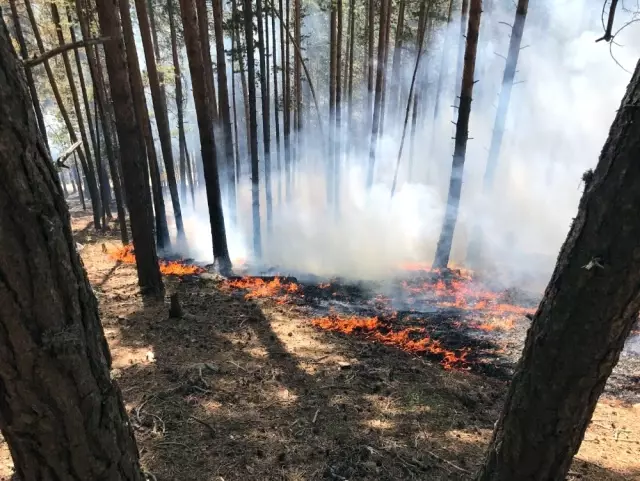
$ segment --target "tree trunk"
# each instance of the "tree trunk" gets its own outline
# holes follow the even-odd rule
[[[172,204],[178,239],[183,241],[185,235],[174,165],[170,128],[165,95],[161,88],[151,34],[146,0],[135,0],[135,4],[144,52],[147,71],[158,132]]]
[[[383,135],[384,129],[384,124],[386,109],[387,79],[387,70],[389,54],[390,33],[392,9],[393,2],[389,2],[385,26],[385,39],[383,63],[382,91],[380,111],[380,121],[378,138]]]
[[[375,15],[374,0],[368,0],[367,7],[368,18],[367,23],[367,53],[366,57],[367,65],[367,112],[369,117],[371,117],[374,86],[374,66],[375,62],[374,55],[374,31]]]
[[[45,122],[34,81],[32,72],[30,68],[26,68],[25,71],[27,82],[37,121],[39,130],[48,148],[49,148]],[[29,59],[29,55],[17,9],[15,0],[9,0],[10,7],[16,35],[20,49],[20,54],[23,60]]]
[[[198,28],[201,46],[203,53],[203,57],[205,76],[205,84],[207,89],[208,103],[211,109],[211,113],[214,124],[218,123],[218,111],[217,98],[213,73],[213,66],[211,58],[210,36],[209,31],[208,12],[206,4],[206,0],[195,0],[198,22]]]
[[[78,154],[82,168],[85,172],[88,188],[92,203],[92,207],[94,222],[94,226],[97,230],[102,228],[101,221],[101,203],[95,178],[95,174],[88,163],[84,152],[80,149]],[[78,141],[74,128],[60,94],[55,77],[48,61],[43,63],[53,93],[57,103],[64,122],[73,143]],[[40,53],[44,53],[45,49],[38,28],[30,1],[26,0],[25,5],[35,39]],[[70,83],[73,84],[71,76]]]
[[[386,39],[386,22],[389,6],[391,0],[381,0],[380,19],[376,73],[376,85],[372,123],[372,127],[369,156],[369,161],[366,184],[367,189],[371,188],[373,184],[376,155],[376,151],[380,121],[380,113],[382,101],[382,92],[384,80],[384,62]]]
[[[496,114],[484,179],[484,184],[485,192],[492,191],[498,159],[500,154],[512,89],[513,88],[517,65],[528,7],[528,0],[519,0],[511,35],[509,47]]]
[[[337,61],[337,0],[331,0],[330,21],[330,32],[329,36],[330,42],[330,53],[329,90],[329,120],[328,133],[329,137],[327,159],[327,203],[333,209],[335,209],[336,199],[336,166],[335,149],[336,133],[335,129],[336,121],[336,101]]]
[[[222,0],[213,0],[213,14],[216,43],[216,58],[217,64],[219,104],[222,127],[225,157],[223,165],[226,176],[226,183],[227,199],[233,220],[234,225],[236,222],[236,211],[235,172],[233,142],[233,136],[228,89],[226,58],[224,43],[223,16],[223,5]]]
[[[114,108],[118,138],[121,151],[124,185],[127,195],[139,285],[143,294],[162,296],[164,290],[160,273],[153,233],[153,225],[150,196],[144,167],[145,163],[144,146],[138,134],[132,96],[125,58],[125,48],[122,36],[117,0],[101,0],[97,5],[100,28],[103,35],[112,39],[104,44],[106,63],[112,100]]]
[[[251,143],[249,123],[250,125],[250,118],[248,94],[248,89],[245,70],[242,43],[241,41],[240,26],[235,23],[233,31],[236,41],[236,52],[238,60],[243,98],[243,102],[245,125],[245,134],[247,137],[246,146],[248,154],[250,154]],[[237,6],[236,0],[232,0],[232,9],[235,14],[240,15]],[[240,166],[239,164],[237,171],[237,176],[240,177],[241,173]]]
[[[82,174],[81,170],[78,165],[78,162],[76,152],[73,153],[75,168],[75,172],[79,195],[83,211],[87,210],[83,189],[82,182]]]
[[[179,164],[180,178],[180,188],[182,201],[186,202],[187,196],[186,171],[186,139],[184,129],[184,110],[181,72],[174,13],[174,0],[167,0],[167,9],[169,20],[174,76],[176,104],[178,123],[179,151],[180,165]]]
[[[143,165],[145,178],[148,179],[150,173],[153,204],[155,211],[155,231],[158,248],[161,252],[170,247],[170,239],[162,188],[158,161],[155,148],[140,69],[131,19],[129,0],[119,0],[120,11],[128,71],[128,79],[130,83],[133,102],[133,106],[136,122],[137,133],[142,141],[143,155],[146,149],[146,159],[148,159],[148,170],[146,161]],[[145,190],[149,190],[148,180],[145,184]]]
[[[114,137],[112,131],[112,127],[111,120],[106,112],[107,104],[107,97],[101,67],[100,60],[91,47],[85,47],[85,53],[87,57],[93,84],[93,90],[98,102],[99,113],[105,138],[105,144],[111,175],[115,197],[122,244],[129,244],[129,239],[126,222],[123,193],[121,184],[120,163],[114,150]],[[83,40],[90,38],[89,24],[85,14],[85,10],[82,4],[82,0],[76,0],[75,5]]]
[[[212,99],[207,96],[205,57],[210,57],[209,51],[204,49],[200,41],[199,29],[194,0],[180,0],[185,44],[190,68],[194,100],[201,145],[201,152],[205,181],[213,248],[214,261],[223,273],[228,273],[231,269],[231,263],[228,250],[219,179],[212,114],[213,110],[206,102]]]
[[[471,4],[466,41],[464,60],[464,65],[457,121],[456,125],[454,151],[447,204],[441,232],[436,251],[433,265],[433,269],[442,269],[448,266],[454,232],[457,222],[458,210],[461,194],[463,173],[468,137],[468,130],[474,82],[474,74],[482,5],[482,0],[471,0]]]
[[[435,95],[435,99],[432,123],[433,129],[435,129],[436,122],[439,112],[439,102],[442,95],[442,90],[444,86],[444,80],[446,77],[448,68],[449,50],[450,49],[449,44],[451,39],[451,35],[449,29],[452,19],[454,0],[450,0],[448,9],[447,22],[444,28],[444,32],[443,48]],[[434,139],[435,141],[433,134],[431,141],[433,147]]]
[[[115,481],[143,481],[138,451],[119,388],[110,376],[111,358],[99,318],[97,303],[77,252],[71,229],[69,213],[56,174],[37,129],[21,66],[15,57],[5,30],[0,28],[0,138],[0,206],[0,271],[3,275],[0,296],[0,382],[2,389],[0,408],[0,429],[10,449],[17,477],[22,481],[109,479]]]
[[[267,60],[268,51],[265,50],[264,27],[262,5],[262,0],[256,0],[256,12],[258,31],[258,46],[260,69],[259,75],[261,92],[263,131],[264,165],[266,204],[267,226],[267,232],[271,232],[273,220],[271,173],[270,134],[270,99],[269,92],[266,80],[267,70]]]
[[[340,201],[341,171],[342,156],[341,151],[341,110],[342,84],[341,80],[342,64],[342,45],[343,15],[342,0],[336,0],[336,57],[335,62],[336,66],[335,75],[335,127],[334,144],[335,148],[334,161],[334,180],[333,193],[335,214],[338,215]]]
[[[257,119],[255,67],[253,37],[253,16],[251,0],[243,0],[243,9],[247,58],[249,94],[250,129],[251,171],[252,195],[253,242],[254,255],[257,259],[261,259],[261,228],[260,223],[259,168],[257,128]]]
[[[398,14],[398,20],[395,37],[394,54],[393,53],[392,67],[391,96],[391,100],[394,110],[394,119],[399,119],[402,105],[402,87],[401,68],[404,30],[405,0],[400,0]]]
[[[565,479],[573,457],[579,448],[596,405],[634,323],[640,306],[640,264],[637,249],[640,227],[635,220],[640,213],[640,164],[636,161],[640,155],[640,113],[637,108],[640,101],[640,63],[638,63],[602,151],[597,168],[585,181],[585,188],[576,217],[558,258],[556,268],[528,332],[523,354],[512,382],[483,467],[477,477],[477,481],[559,481]]]
[[[278,181],[278,202],[281,202],[282,184],[281,180],[282,174],[281,157],[280,124],[278,103],[279,99],[277,64],[276,34],[275,19],[275,12],[272,12],[271,19],[272,48],[274,95],[274,115],[275,129],[276,151],[276,169]],[[271,4],[275,11],[275,5]],[[282,36],[280,42],[282,47]]]
[[[349,49],[350,53],[348,67],[347,93],[348,123],[348,130],[351,134],[353,123],[353,86],[354,64],[355,28],[355,0],[349,0]]]
[[[154,50],[156,61],[156,63],[162,65],[162,58],[160,52],[158,37],[153,6],[153,0],[147,0],[147,7],[151,33],[153,41]],[[158,72],[158,77],[162,96],[165,100],[165,106],[166,104],[166,91],[165,87],[164,74],[161,68]]]
[[[286,17],[282,34],[285,41],[284,45],[285,49],[284,56],[284,76],[283,85],[284,125],[283,123],[284,137],[285,165],[286,189],[286,197],[287,203],[291,202],[293,197],[293,174],[291,144],[291,75],[290,68],[290,42],[288,36],[284,32],[290,30],[290,0],[285,0],[285,13]]]
[[[410,138],[410,147],[408,163],[408,172],[407,176],[410,181],[413,177],[413,170],[415,146],[416,135],[418,119],[418,114],[420,94],[421,87],[417,88],[413,96],[413,101]],[[429,13],[433,4],[433,0],[423,0],[420,8],[416,41],[416,51],[421,51],[423,47],[424,42],[427,37],[427,30]]]
[[[300,132],[302,131],[302,107],[301,68],[301,58],[296,54],[294,61],[294,78],[295,100],[295,120],[294,124],[296,133],[297,132],[296,144],[299,143]],[[299,48],[302,48],[301,25],[302,16],[301,15],[301,0],[294,0],[294,15],[295,19],[294,26],[294,39]],[[297,145],[296,150],[298,153],[299,149],[299,145]]]
[[[462,74],[464,66],[465,37],[467,24],[467,17],[469,5],[469,0],[463,0],[461,7],[460,32],[458,42],[458,56],[456,64],[457,65],[456,72],[456,77],[455,92],[457,93],[461,90]],[[454,105],[458,105],[458,100],[457,97],[454,101]]]

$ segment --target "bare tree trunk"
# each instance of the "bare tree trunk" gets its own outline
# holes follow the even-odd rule
[[[102,228],[101,220],[102,214],[101,202],[93,169],[87,161],[85,154],[82,150],[77,150],[81,165],[85,173],[87,184],[91,199],[94,222],[94,226],[97,230]],[[61,113],[64,122],[73,143],[78,141],[74,128],[60,94],[55,77],[48,61],[44,61],[44,65],[51,88]],[[44,45],[41,38],[30,1],[31,0],[25,0],[25,5],[35,39],[41,54],[45,52]],[[70,81],[70,85],[74,86],[72,77],[68,76]]]
[[[94,89],[94,94],[98,102],[99,113],[105,138],[105,143],[117,209],[121,240],[124,245],[129,244],[129,238],[127,228],[123,194],[120,171],[120,163],[114,150],[115,139],[113,134],[111,121],[106,111],[108,105],[105,85],[102,73],[100,60],[91,47],[85,47],[85,51],[90,69]],[[89,23],[85,14],[85,9],[82,4],[82,0],[76,0],[75,5],[83,40],[90,39]]]
[[[282,176],[281,153],[280,127],[279,110],[278,105],[279,99],[277,63],[276,31],[275,22],[275,12],[272,10],[271,21],[272,48],[274,95],[274,115],[275,129],[276,151],[276,167],[278,183],[278,202],[280,202],[282,198],[282,184],[281,180]],[[283,39],[280,36],[281,49]],[[274,11],[276,5],[272,5]]]
[[[253,232],[253,243],[254,255],[257,259],[261,259],[261,240],[259,184],[259,167],[257,129],[256,82],[253,37],[253,16],[251,0],[244,0],[244,7],[243,11],[245,27],[245,38],[247,55],[249,92],[250,128],[251,164],[252,204]]]
[[[328,133],[329,137],[327,159],[327,187],[327,202],[330,207],[335,210],[336,198],[336,184],[337,180],[336,175],[336,167],[337,161],[335,156],[336,120],[336,82],[338,77],[336,72],[338,68],[337,63],[337,0],[331,0],[330,21],[330,32],[329,36],[330,44],[330,53],[329,90],[329,120]]]
[[[457,94],[460,90],[462,81],[462,73],[464,65],[465,38],[467,23],[467,19],[469,4],[469,0],[463,0],[461,6],[460,33],[458,41],[458,55],[457,62],[455,91]],[[458,97],[454,101],[454,105],[458,106]]]
[[[206,103],[212,100],[207,94],[207,87],[205,77],[209,72],[206,66],[206,57],[210,57],[210,52],[203,47],[199,33],[199,21],[196,14],[194,0],[180,0],[184,37],[190,69],[195,106],[201,145],[202,161],[206,185],[206,190],[212,238],[214,259],[222,273],[228,273],[231,269],[231,263],[228,250],[224,217],[223,212],[216,152],[216,146],[213,128],[212,107]]]
[[[178,52],[176,28],[174,14],[174,0],[167,0],[167,9],[169,20],[174,76],[176,104],[178,123],[179,151],[180,165],[179,164],[180,180],[180,186],[181,196],[184,202],[186,202],[187,196],[186,171],[186,141],[184,129],[184,98],[182,88],[182,81],[179,54]]]
[[[155,53],[156,63],[162,65],[162,58],[160,52],[158,37],[153,6],[153,0],[147,0],[147,7],[149,15],[149,21],[151,33],[153,41],[154,53]],[[165,87],[164,74],[161,68],[158,71],[158,77],[162,96],[165,100],[165,106],[166,104],[166,91]]]
[[[335,144],[334,165],[334,200],[335,214],[337,215],[339,210],[341,183],[341,166],[342,162],[341,143],[341,100],[342,94],[341,83],[342,61],[342,41],[343,17],[342,0],[335,0],[337,5],[336,12],[336,55],[335,62],[336,66],[335,75],[335,131],[334,140]]]
[[[419,83],[419,87],[415,92],[413,96],[413,101],[411,125],[408,173],[408,178],[410,181],[413,177],[414,156],[416,135],[418,119],[418,111],[420,103],[419,101],[421,97],[420,92],[421,88]],[[429,13],[433,4],[433,0],[423,0],[420,8],[416,41],[416,51],[421,51],[426,37],[427,39],[427,30]]]
[[[302,130],[302,106],[301,67],[301,58],[296,54],[294,61],[294,78],[295,100],[295,121],[294,123],[297,134],[296,141],[296,152],[299,152],[299,137]],[[302,48],[301,37],[301,0],[294,0],[294,15],[295,19],[294,26],[294,39],[299,48]]]
[[[87,210],[84,193],[83,191],[81,170],[78,165],[78,161],[75,151],[73,155],[74,157],[75,171],[76,181],[78,189],[80,199],[83,210],[85,211]]]
[[[32,72],[30,68],[26,68],[25,71],[27,82],[37,121],[39,130],[48,148],[48,140],[44,118],[41,107]],[[20,54],[23,60],[29,59],[29,55],[17,9],[15,0],[9,0],[10,7],[16,35],[20,49]]]
[[[120,148],[127,155],[122,155],[122,165],[127,196],[139,284],[143,293],[162,297],[164,290],[160,273],[153,233],[151,203],[144,166],[145,162],[144,147],[138,134],[125,58],[125,50],[118,12],[117,0],[101,0],[97,5],[100,28],[104,36],[109,36],[112,40],[104,44],[106,63],[115,115]]]
[[[353,86],[354,64],[355,28],[355,0],[349,0],[349,50],[350,52],[348,66],[347,94],[348,120],[348,130],[351,134],[353,126]]]
[[[264,165],[266,204],[267,226],[267,232],[271,233],[273,219],[271,172],[270,132],[270,99],[269,92],[266,80],[267,68],[267,56],[268,52],[265,49],[264,28],[262,5],[262,0],[256,0],[256,12],[258,31],[258,46],[260,69],[259,75],[261,91],[263,131]]]
[[[0,266],[3,287],[0,291],[0,382],[2,389],[0,408],[0,428],[12,455],[16,478],[22,481],[62,479],[72,481],[109,478],[114,481],[142,481],[144,477],[140,468],[138,451],[119,388],[110,376],[111,358],[99,318],[97,303],[77,252],[71,229],[69,214],[56,174],[37,129],[21,66],[15,58],[5,28],[0,28],[0,137],[0,226]]]
[[[284,132],[285,167],[286,189],[286,197],[287,203],[292,202],[293,192],[293,174],[291,144],[291,83],[290,60],[290,42],[284,31],[282,31],[282,36],[285,40],[284,67],[284,78],[283,82],[284,98],[284,126],[283,124]],[[285,13],[286,17],[284,28],[285,32],[290,30],[290,0],[285,0],[286,9]]]
[[[367,27],[367,53],[366,57],[367,63],[367,109],[369,113],[369,117],[371,117],[370,111],[372,113],[374,86],[374,66],[375,62],[374,55],[374,33],[375,13],[374,0],[368,0],[367,9],[368,16]]]
[[[170,240],[162,189],[159,168],[145,96],[131,20],[129,0],[119,0],[121,18],[128,65],[128,74],[133,102],[133,107],[135,115],[137,132],[142,140],[143,152],[146,147],[146,157],[148,161],[148,171],[146,161],[143,165],[145,178],[148,179],[150,172],[152,200],[155,211],[155,230],[158,247],[161,251],[170,248]],[[149,187],[147,181],[145,187],[148,193]]]
[[[233,145],[233,132],[231,122],[226,63],[226,56],[224,44],[223,17],[223,7],[222,0],[213,0],[213,13],[216,42],[216,56],[217,64],[219,104],[221,120],[222,124],[225,159],[226,187],[229,206],[234,224],[236,223],[236,207],[235,203],[236,197],[235,187],[236,183],[235,176],[234,154]]]
[[[398,119],[401,113],[403,80],[401,77],[401,68],[404,30],[405,0],[400,0],[398,14],[398,21],[396,29],[394,50],[392,64],[392,79],[390,89],[391,101],[394,108],[394,119]]]
[[[512,30],[510,41],[498,104],[484,179],[484,187],[486,192],[491,191],[495,177],[495,173],[500,154],[512,89],[513,88],[517,65],[528,7],[528,0],[519,0],[517,7],[516,14]]]
[[[639,156],[640,116],[637,107],[640,101],[640,63],[638,63],[602,151],[597,168],[587,179],[577,215],[559,255],[557,265],[528,332],[523,354],[513,379],[484,464],[476,479],[480,481],[504,481],[517,479],[523,481],[564,480],[583,439],[598,400],[618,359],[640,309],[640,266],[637,250],[640,227],[635,221],[640,213],[640,166],[637,161]]]
[[[463,174],[468,136],[468,130],[474,82],[474,74],[482,5],[482,0],[471,0],[471,5],[467,32],[463,74],[455,136],[455,142],[447,205],[442,228],[436,251],[433,265],[433,269],[442,269],[448,266],[455,227],[457,222],[458,210],[461,195]]]
[[[436,121],[439,113],[439,102],[442,95],[442,90],[444,86],[444,80],[446,76],[448,68],[449,51],[450,47],[449,44],[451,40],[449,30],[452,19],[454,0],[450,0],[448,11],[447,22],[444,28],[445,31],[443,43],[443,47],[437,85],[435,95],[435,101],[434,105],[432,126],[435,130]],[[434,144],[433,134],[432,136],[431,143]]]
[[[217,98],[213,73],[213,66],[211,58],[210,36],[209,31],[208,13],[206,4],[206,0],[195,0],[198,20],[198,26],[200,38],[200,42],[203,53],[203,58],[205,73],[205,84],[207,88],[208,105],[210,106],[214,126],[218,121],[218,111]]]
[[[171,135],[166,102],[166,98],[161,88],[151,34],[146,0],[135,0],[135,4],[144,52],[147,71],[158,132],[172,204],[178,239],[184,241],[185,234],[177,185],[171,140]]]
[[[378,138],[384,134],[384,123],[386,111],[386,107],[387,81],[387,71],[389,52],[391,19],[393,2],[390,1],[385,24],[385,41],[383,63],[382,94],[380,112],[380,120]]]
[[[250,155],[251,143],[250,130],[249,126],[250,122],[248,91],[244,61],[243,51],[240,32],[240,28],[234,25],[233,33],[235,34],[236,42],[236,51],[238,59],[241,83],[243,98],[244,115],[245,123],[246,145],[248,154]],[[232,9],[235,14],[239,14],[237,7],[236,0],[232,0]],[[240,164],[237,172],[238,178],[240,175]]]
[[[377,67],[376,78],[376,87],[374,103],[371,138],[370,142],[369,161],[366,184],[368,190],[373,186],[377,144],[380,119],[380,112],[382,105],[382,92],[384,80],[384,62],[386,39],[386,22],[390,0],[381,0],[379,37],[378,42]]]

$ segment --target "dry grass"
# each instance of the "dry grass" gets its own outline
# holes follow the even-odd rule
[[[440,366],[388,347],[317,330],[293,308],[269,302],[248,302],[240,295],[220,291],[215,279],[186,279],[166,278],[167,294],[178,292],[186,315],[181,319],[168,318],[169,303],[143,303],[138,294],[134,266],[117,264],[102,252],[101,243],[116,240],[88,237],[82,229],[90,219],[80,216],[73,220],[80,241],[85,246],[81,253],[100,304],[104,328],[112,350],[114,374],[120,385],[135,429],[144,468],[160,481],[335,480],[469,480],[482,458],[507,385],[473,374],[442,370]],[[569,479],[596,481],[640,480],[640,408],[602,399]],[[0,446],[0,479],[9,479],[12,469],[5,443]]]

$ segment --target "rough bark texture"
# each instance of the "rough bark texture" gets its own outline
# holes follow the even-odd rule
[[[638,64],[602,151],[597,168],[585,183],[585,190],[568,236],[560,252],[555,270],[527,336],[525,347],[494,434],[485,464],[476,478],[480,481],[560,481],[565,479],[573,456],[578,450],[600,395],[637,317],[640,306],[640,259],[638,245],[640,226],[636,220],[640,213],[640,64]]]
[[[80,149],[78,152],[79,159],[84,172],[90,197],[91,197],[94,222],[94,227],[101,230],[101,202],[99,193],[96,182],[95,173],[88,162],[84,152]],[[44,61],[44,67],[55,99],[66,127],[73,143],[78,141],[76,133],[65,106],[59,91],[55,77],[48,61]],[[30,1],[26,0],[25,5],[34,36],[40,53],[44,53],[45,49],[39,31]]]
[[[25,71],[30,94],[37,120],[39,130],[47,146],[48,146],[48,139],[44,119],[31,69],[27,68]],[[29,54],[25,40],[15,0],[9,0],[16,37],[19,45],[21,58],[25,60],[29,58]]]
[[[216,155],[216,147],[213,129],[212,109],[207,103],[204,60],[203,56],[210,57],[209,50],[203,50],[198,31],[198,20],[195,9],[194,0],[180,0],[185,44],[189,63],[199,133],[200,137],[202,161],[205,179],[207,199],[213,246],[214,260],[223,272],[229,271],[231,267],[227,243]]]
[[[243,0],[246,47],[249,91],[249,104],[250,120],[249,124],[250,130],[251,172],[252,194],[253,245],[254,255],[258,260],[261,256],[261,228],[260,223],[259,168],[257,126],[256,85],[253,37],[253,17],[251,0]]]
[[[161,183],[159,168],[145,96],[142,78],[140,70],[130,13],[130,7],[129,0],[119,0],[120,9],[130,84],[133,101],[133,105],[137,126],[137,132],[142,140],[143,154],[146,149],[146,159],[148,159],[148,171],[144,163],[145,180],[150,172],[153,205],[155,210],[155,231],[158,247],[161,251],[170,247],[170,240],[166,212]],[[148,181],[144,187],[148,191]]]
[[[100,118],[105,138],[105,143],[117,209],[121,238],[123,244],[128,244],[129,240],[126,222],[123,193],[122,188],[119,161],[114,150],[114,139],[110,117],[106,113],[107,99],[106,90],[98,56],[94,54],[94,50],[90,47],[85,47],[85,52],[89,65],[94,89],[94,94],[98,101],[98,106]],[[90,38],[89,26],[86,17],[84,7],[81,0],[76,0],[75,5],[83,40]]]
[[[213,66],[211,58],[210,36],[209,31],[208,14],[206,0],[195,0],[197,13],[198,26],[201,48],[203,53],[202,60],[204,64],[205,78],[208,100],[208,104],[211,109],[211,113],[214,123],[218,121],[218,109],[215,85],[213,74]]]
[[[97,304],[76,250],[71,231],[69,215],[56,174],[44,144],[39,136],[24,78],[4,30],[0,29],[0,142],[0,214],[0,381],[0,429],[9,446],[18,478],[22,481],[78,480],[142,481],[135,441],[118,387],[110,377],[110,356],[98,314]]]
[[[147,71],[158,132],[165,167],[165,171],[170,193],[178,239],[184,239],[184,228],[177,185],[171,140],[171,135],[165,94],[161,86],[156,61],[156,56],[154,52],[146,0],[135,0],[135,4],[144,52]]]
[[[454,150],[447,204],[442,228],[436,250],[433,268],[446,268],[448,264],[455,230],[462,187],[462,182],[468,136],[468,130],[474,82],[474,76],[476,56],[482,7],[482,0],[471,0],[470,12],[467,32],[460,100],[456,126]]]
[[[111,38],[104,46],[110,88],[116,119],[117,133],[122,154],[122,165],[125,188],[127,195],[139,285],[143,294],[161,296],[164,290],[160,273],[154,238],[150,196],[144,167],[145,163],[144,147],[139,135],[133,107],[133,102],[125,58],[125,47],[122,37],[117,0],[101,0],[97,5],[100,26],[102,34]]]

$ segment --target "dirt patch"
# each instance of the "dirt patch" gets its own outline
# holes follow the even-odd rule
[[[116,239],[92,235],[88,218],[78,215],[73,226],[80,231],[81,254],[100,305],[102,320],[113,355],[113,372],[122,390],[137,438],[144,468],[159,481],[334,480],[469,480],[481,462],[508,385],[500,378],[476,372],[443,369],[438,361],[359,336],[348,336],[314,327],[308,315],[298,307],[269,298],[246,299],[243,291],[227,290],[212,276],[180,278],[166,276],[167,302],[145,303],[139,295],[133,266],[115,261],[103,252],[102,244],[116,246]],[[618,481],[640,478],[640,408],[612,399],[602,399],[568,479]],[[11,465],[6,444],[0,444],[0,479],[10,479]],[[178,292],[185,315],[181,319],[170,318],[168,296]]]

